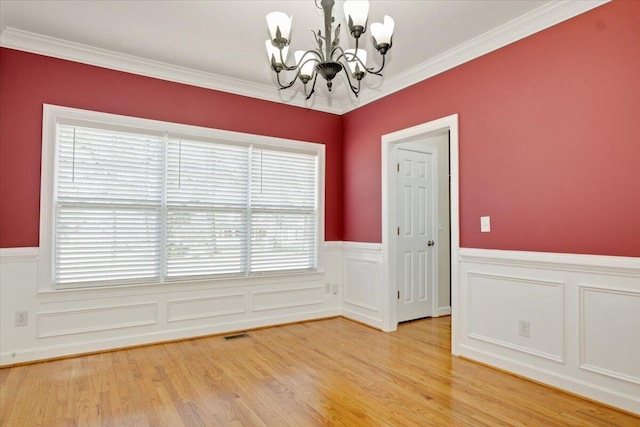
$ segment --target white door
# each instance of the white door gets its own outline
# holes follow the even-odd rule
[[[434,286],[437,281],[435,238],[435,219],[437,191],[435,173],[435,150],[425,147],[416,150],[403,148],[397,150],[398,165],[397,196],[397,216],[398,224],[397,251],[398,317],[399,322],[425,317],[433,316],[433,306]]]

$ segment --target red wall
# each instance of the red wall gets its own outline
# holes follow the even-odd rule
[[[0,49],[0,247],[37,247],[39,240],[39,200],[42,122],[42,104],[46,103],[131,116],[321,143],[326,145],[326,201],[325,240],[340,240],[342,233],[342,133],[340,116],[240,96],[31,54],[8,49]]]
[[[468,247],[630,256],[640,256],[640,26],[640,1],[615,1],[342,116],[333,115],[11,50],[0,48],[0,247],[38,246],[42,103],[47,103],[230,130],[319,142],[327,145],[326,240],[381,242],[381,135],[455,113],[460,115],[460,172],[461,246]],[[492,216],[492,233],[479,233],[479,216]]]
[[[459,115],[461,247],[628,256],[640,257],[640,1],[615,1],[349,113],[343,117],[344,159],[344,208],[343,241],[381,242],[381,135],[456,113]],[[492,233],[480,233],[480,219],[484,215],[491,215]]]

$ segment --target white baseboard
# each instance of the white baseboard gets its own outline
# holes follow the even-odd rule
[[[534,381],[552,386],[562,390],[629,411],[640,415],[640,399],[636,396],[625,394],[613,389],[608,389],[589,382],[580,380],[568,375],[564,375],[555,371],[546,369],[517,360],[483,351],[461,344],[461,349],[464,357],[491,366],[495,366],[502,370],[507,371]]]
[[[366,325],[382,331],[384,326],[382,320],[373,316],[369,316],[347,308],[342,308],[341,315],[346,318]]]
[[[301,314],[281,315],[265,318],[223,323],[213,325],[190,327],[152,332],[108,339],[86,341],[78,344],[68,343],[50,346],[39,347],[29,350],[10,352],[0,354],[0,366],[9,365],[19,363],[63,357],[71,355],[90,353],[171,341],[223,334],[285,324],[340,316],[342,312],[338,309],[324,309]]]
[[[452,313],[451,305],[446,307],[439,307],[438,310],[437,317],[446,316],[451,315]]]

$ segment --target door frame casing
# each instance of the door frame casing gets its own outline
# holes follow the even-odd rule
[[[453,355],[458,355],[458,312],[459,264],[458,257],[460,240],[459,209],[459,146],[458,113],[388,134],[382,136],[381,168],[382,172],[382,245],[383,264],[382,269],[382,288],[383,330],[389,332],[397,330],[397,294],[395,280],[397,276],[396,265],[396,256],[397,198],[395,192],[397,181],[396,169],[397,155],[396,147],[404,142],[416,142],[416,138],[428,138],[449,130],[450,168],[450,212],[451,240],[450,244],[451,274],[451,317],[452,351]]]

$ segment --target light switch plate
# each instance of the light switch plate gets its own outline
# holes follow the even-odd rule
[[[480,216],[481,232],[491,232],[490,216],[482,216],[481,218]]]

